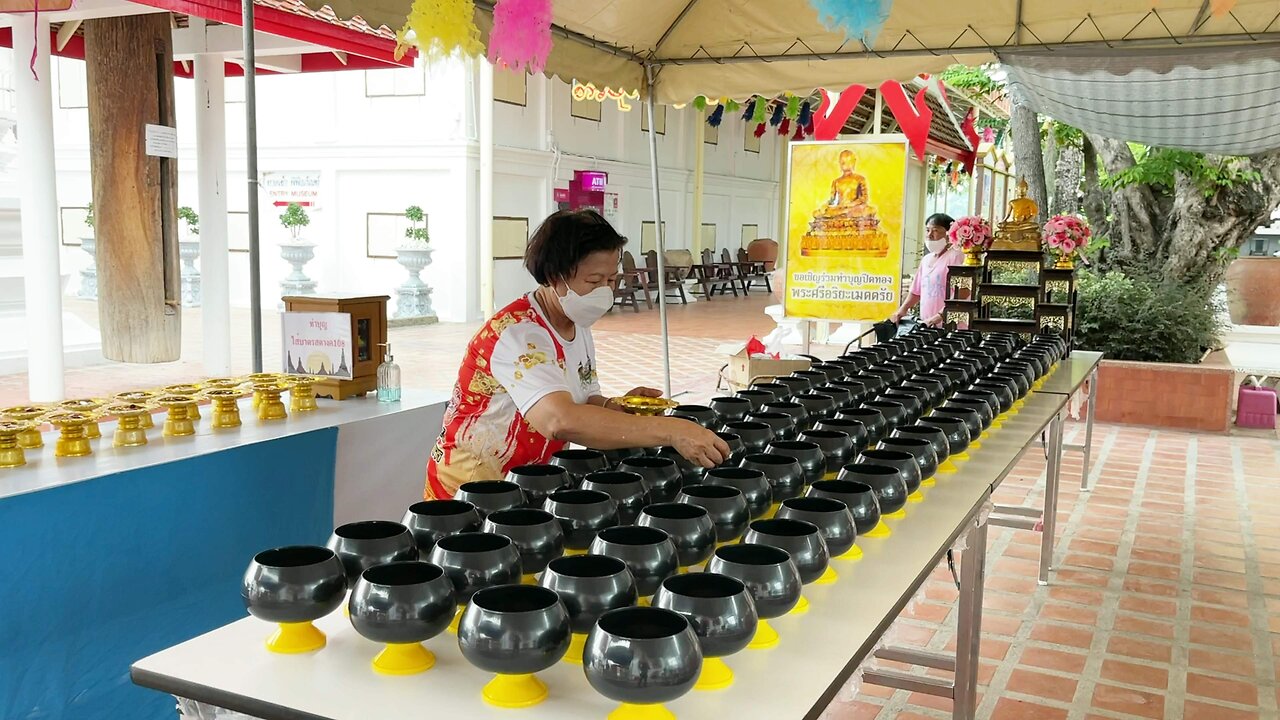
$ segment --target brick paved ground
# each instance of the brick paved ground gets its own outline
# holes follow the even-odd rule
[[[1273,435],[1207,435],[1101,424],[1095,434],[1094,491],[1078,492],[1079,455],[1066,455],[1059,523],[1058,572],[1048,588],[1036,584],[1037,534],[992,527],[984,612],[979,717],[1001,719],[1181,718],[1222,720],[1277,717],[1277,655],[1280,651],[1280,519],[1274,510],[1280,499],[1276,483],[1280,444]],[[723,359],[713,351],[720,342],[766,333],[773,325],[761,312],[767,299],[757,296],[672,308],[673,389],[691,399],[708,397]],[[622,312],[606,317],[594,331],[605,392],[617,393],[639,384],[660,385],[660,349],[656,311]],[[392,329],[391,337],[407,386],[449,390],[465,344],[477,325],[445,324]],[[199,312],[186,310],[184,361],[150,366],[104,365],[67,371],[69,396],[88,396],[200,377]],[[944,650],[954,641],[955,590],[945,569],[939,567],[908,614],[894,626],[898,640]],[[829,718],[949,718],[949,701],[866,686],[855,701],[832,705]],[[997,503],[1041,503],[1045,460],[1030,452],[996,494]],[[279,320],[273,312],[265,320],[267,367],[279,366]],[[24,377],[0,377],[0,404],[25,401]],[[248,372],[248,343],[242,332],[234,343],[236,372]],[[248,328],[247,312],[235,314],[236,328]],[[93,305],[71,304],[76,311],[92,317]],[[1068,442],[1082,430],[1078,424],[1068,423]]]

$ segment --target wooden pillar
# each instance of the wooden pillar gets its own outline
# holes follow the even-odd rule
[[[95,228],[97,238],[98,298],[103,356],[113,360],[139,364],[179,360],[181,334],[180,275],[176,233],[177,177],[176,159],[146,154],[146,125],[176,126],[170,14],[149,14],[90,20],[83,22],[88,80],[88,106]]]

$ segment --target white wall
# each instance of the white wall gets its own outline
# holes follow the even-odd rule
[[[393,72],[401,88],[421,87],[421,95],[369,98],[366,72],[260,76],[258,80],[259,171],[319,171],[321,196],[303,236],[317,245],[316,258],[305,268],[321,290],[391,294],[407,275],[395,260],[366,257],[366,213],[401,213],[410,203],[424,207],[435,255],[423,278],[434,288],[434,307],[443,322],[478,319],[478,152],[475,125],[475,68],[470,64],[447,62],[416,70],[376,71],[378,86]],[[553,208],[552,188],[566,186],[575,169],[597,169],[609,172],[609,190],[621,196],[620,231],[632,239],[631,250],[640,256],[641,222],[653,220],[647,134],[641,132],[642,103],[627,113],[606,102],[599,123],[570,116],[570,87],[561,81],[529,77],[525,107],[495,102],[494,215],[528,218],[531,232]],[[706,145],[703,222],[716,224],[718,247],[737,248],[742,224],[756,224],[764,237],[777,225],[776,134],[766,134],[759,154],[743,150],[744,123],[738,117],[726,117],[716,146]],[[690,247],[696,111],[667,109],[666,134],[658,137],[664,219],[670,248]],[[55,108],[59,206],[84,206],[90,199],[87,110]],[[232,213],[245,211],[244,105],[241,79],[227,79],[228,207]],[[179,203],[198,209],[193,84],[180,78],[175,92],[179,135]],[[260,200],[263,305],[271,305],[288,270],[276,245],[288,236],[277,220],[280,210]],[[494,270],[495,302],[499,307],[534,285],[517,260],[500,260]],[[248,306],[248,253],[231,251],[231,302]],[[54,74],[66,73],[66,84],[84,83],[80,61],[55,59]],[[75,278],[90,259],[78,247],[64,248],[64,266]]]

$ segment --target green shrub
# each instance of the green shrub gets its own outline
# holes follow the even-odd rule
[[[1220,312],[1209,289],[1179,284],[1159,278],[1146,277],[1114,271],[1102,274],[1081,270],[1078,290],[1076,347],[1103,352],[1108,359],[1197,364],[1207,350],[1219,347],[1221,330]]]

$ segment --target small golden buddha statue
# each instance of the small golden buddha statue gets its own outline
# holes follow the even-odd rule
[[[1025,178],[1019,178],[1015,197],[1009,201],[1009,207],[1005,218],[997,226],[991,250],[1014,250],[1039,251],[1041,247],[1041,236],[1040,227],[1036,221],[1038,206],[1034,200],[1028,197],[1028,186]]]

